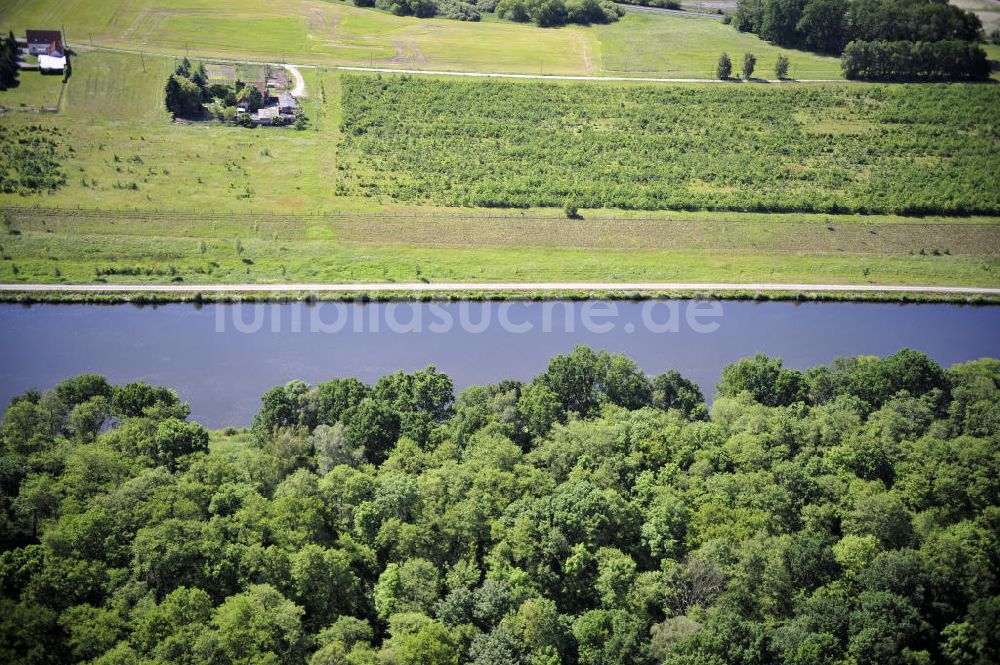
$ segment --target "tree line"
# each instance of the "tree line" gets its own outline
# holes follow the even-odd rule
[[[984,80],[989,78],[991,69],[984,50],[977,45],[962,41],[949,40],[936,42],[878,41],[851,41],[842,53],[842,65],[845,78],[888,81],[939,80]]]
[[[415,16],[420,18],[439,17],[468,21],[480,21],[483,13],[494,14],[500,18],[516,22],[531,22],[541,27],[555,27],[571,23],[584,25],[615,22],[623,15],[623,10],[615,5],[612,0],[473,0],[469,2],[462,0],[354,0],[354,5],[362,7],[373,7],[401,16]]]
[[[716,69],[716,75],[721,80],[726,80],[732,78],[733,65],[732,60],[727,52],[723,52],[720,56]],[[741,69],[741,75],[744,80],[751,80],[756,69],[757,57],[751,52],[746,52],[743,57]],[[781,80],[787,78],[788,71],[790,66],[790,60],[783,54],[779,54],[776,59],[773,67],[773,71],[776,79]]]
[[[162,664],[539,665],[826,664],[837,665],[986,664],[1000,658],[1000,361],[980,360],[945,369],[923,354],[905,349],[891,356],[846,358],[802,372],[762,354],[725,367],[710,409],[697,386],[673,371],[649,378],[628,357],[577,347],[529,382],[506,381],[453,393],[452,381],[434,368],[384,377],[371,386],[348,377],[313,386],[297,381],[267,391],[250,430],[210,433],[187,419],[189,409],[172,390],[136,383],[113,387],[101,376],[85,375],[12,399],[0,430],[0,661],[25,663]]]
[[[944,2],[927,2],[923,0],[739,0],[733,23],[738,30],[755,33],[766,40],[788,48],[801,48],[834,55],[843,54],[842,65],[846,77],[892,80],[976,79],[989,77],[985,51],[975,43],[983,39],[982,21],[974,13]]]

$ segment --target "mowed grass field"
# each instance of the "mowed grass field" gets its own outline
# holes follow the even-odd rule
[[[300,63],[392,66],[502,72],[552,72],[586,74],[601,68],[596,32],[578,26],[547,30],[508,22],[488,21],[474,25],[452,20],[397,17],[387,13],[357,8],[350,3],[319,0],[144,0],[8,0],[0,5],[0,26],[21,31],[28,27],[58,27],[64,24],[70,44],[103,46],[180,55],[188,54],[243,59]]]
[[[383,215],[189,215],[149,212],[83,213],[2,209],[16,233],[0,238],[0,281],[10,283],[191,283],[372,282],[597,281],[663,281],[756,282],[995,286],[998,281],[1000,228],[988,219],[967,222],[815,217],[795,219],[746,215],[720,218],[702,213],[679,213],[656,219],[585,219],[449,216],[388,217]]]
[[[789,77],[803,79],[842,79],[839,59],[807,52],[778,48],[749,33],[742,33],[716,20],[700,18],[629,11],[620,23],[594,27],[600,42],[603,66],[605,72],[628,76],[644,76],[674,78],[715,78],[717,63],[722,52],[727,52],[734,63],[734,72],[739,71],[744,53],[753,52],[757,58],[756,77],[774,79],[774,65],[779,54],[787,55],[790,63]]]
[[[323,205],[337,177],[335,151],[339,138],[339,75],[303,68],[309,96],[302,102],[310,121],[310,130],[256,130],[201,123],[186,125],[172,123],[163,105],[163,87],[174,59],[113,53],[84,52],[74,58],[74,73],[66,87],[60,114],[39,114],[22,105],[40,73],[21,72],[22,86],[0,93],[0,106],[10,109],[0,121],[9,126],[48,124],[66,131],[63,147],[68,184],[53,193],[31,197],[0,193],[0,204],[120,208],[156,208],[196,210],[313,209]],[[340,200],[336,206],[372,205],[365,201]]]
[[[213,124],[173,124],[162,107],[162,86],[173,59],[87,51],[78,56],[58,114],[39,114],[24,105],[34,82],[0,94],[4,126],[43,125],[59,128],[68,184],[54,192],[29,196],[0,194],[0,210],[11,225],[0,238],[0,282],[108,283],[347,282],[588,280],[627,281],[750,281],[968,285],[991,286],[998,284],[1000,224],[992,218],[927,218],[603,210],[583,210],[583,220],[566,220],[560,209],[527,209],[522,212],[418,206],[353,191],[352,179],[360,172],[357,154],[342,152],[343,73],[304,68],[309,97],[304,104],[311,123],[307,131],[234,128]]]
[[[65,25],[70,43],[156,52],[300,63],[519,73],[641,75],[693,78],[714,77],[715,64],[724,49],[736,58],[748,50],[757,53],[761,74],[768,78],[778,52],[790,56],[793,74],[802,78],[841,78],[838,59],[777,48],[713,19],[629,12],[618,23],[603,26],[545,29],[493,19],[472,23],[441,19],[419,19],[354,7],[350,2],[315,0],[288,0],[278,3],[267,0],[75,0],[7,0],[0,8],[0,26],[16,28]]]

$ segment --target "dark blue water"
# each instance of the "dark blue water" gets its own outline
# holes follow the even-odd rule
[[[433,364],[453,378],[457,389],[507,378],[527,380],[544,369],[550,356],[569,351],[576,343],[628,354],[650,375],[674,368],[699,383],[710,397],[724,365],[759,351],[782,357],[788,367],[805,368],[845,355],[888,354],[906,346],[926,352],[944,366],[981,357],[1000,357],[1000,307],[835,303],[669,302],[379,304],[339,306],[328,304],[166,306],[0,305],[0,405],[27,388],[47,389],[68,376],[86,372],[102,373],[116,384],[139,380],[175,388],[192,407],[192,418],[212,428],[248,424],[265,389],[298,378],[314,383],[349,374],[368,382],[397,370],[413,370]]]

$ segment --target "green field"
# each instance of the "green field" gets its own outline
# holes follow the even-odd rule
[[[339,76],[302,69],[310,96],[303,103],[312,128],[308,131],[259,131],[213,124],[180,125],[171,123],[163,105],[163,84],[173,64],[172,59],[86,51],[75,58],[74,74],[66,88],[61,112],[55,115],[19,112],[25,83],[38,73],[22,72],[22,87],[0,93],[0,105],[14,110],[2,120],[7,128],[43,124],[61,128],[68,185],[40,198],[0,193],[0,203],[122,208],[251,209],[299,209],[320,207],[329,192],[327,183],[336,178],[335,164],[327,147],[337,143],[339,103],[324,104],[325,95],[338,99]]]
[[[552,217],[489,217],[465,215],[245,215],[132,212],[40,211],[3,209],[15,233],[0,240],[0,282],[80,283],[98,281],[110,283],[452,282],[525,281],[664,281],[996,285],[1000,268],[1000,225],[988,220],[951,221],[819,216],[718,215],[702,213],[678,213],[658,218],[593,218],[573,221]]]
[[[839,79],[842,75],[838,58],[823,56],[812,53],[779,48],[761,40],[753,34],[740,32],[715,20],[668,15],[631,12],[619,23],[595,27],[600,41],[603,67],[606,72],[622,75],[632,75],[687,78],[715,78],[720,53],[727,52],[738,67],[744,52],[753,52],[757,58],[756,77],[774,78],[773,66],[779,54],[785,54],[790,62],[789,77],[804,79]]]
[[[62,76],[43,75],[36,71],[26,71],[20,73],[17,87],[7,91],[0,92],[0,105],[15,111],[29,111],[33,112],[44,109],[59,108],[64,88]]]
[[[360,164],[356,146],[341,147],[342,82],[348,74],[306,68],[308,131],[248,129],[211,124],[173,124],[162,107],[162,85],[173,59],[87,51],[78,56],[58,114],[29,113],[37,82],[51,85],[53,79],[24,79],[20,88],[0,93],[0,104],[11,110],[2,118],[3,128],[16,134],[31,127],[52,128],[68,183],[49,194],[0,194],[10,228],[0,240],[0,282],[87,283],[99,279],[109,283],[350,281],[365,282],[549,280],[653,281],[749,281],[968,285],[997,285],[1000,227],[994,219],[704,212],[652,212],[582,209],[583,220],[567,221],[559,207],[518,212],[408,204],[363,193],[357,180],[374,177],[374,163]],[[637,97],[654,92],[754,95],[742,87],[636,85],[626,89]],[[576,94],[577,84],[543,85],[555,95]],[[621,95],[622,86],[602,84],[598,90]],[[810,87],[797,94],[843,94]],[[489,93],[494,85],[484,81],[472,88]],[[10,206],[42,208],[18,213]]]
[[[746,85],[636,86],[494,81],[433,81],[418,77],[347,76],[343,78],[344,143],[340,152],[355,192],[444,205],[499,207],[559,206],[568,200],[580,207],[594,208],[906,213],[1000,214],[1000,126],[995,122],[1000,92],[995,86],[808,86],[788,88]]]
[[[356,8],[352,4],[314,0],[289,0],[278,3],[267,0],[224,1],[210,0],[117,0],[67,3],[56,0],[15,0],[0,7],[0,25],[16,28],[65,25],[70,44],[95,45],[182,55],[186,53],[233,58],[325,64],[343,64],[538,72],[539,68],[566,73],[587,73],[600,68],[599,48],[593,31],[577,27],[548,30],[506,22],[488,22],[472,25],[445,19],[425,20]]]
[[[289,0],[277,4],[268,0],[225,1],[197,0],[118,0],[66,3],[55,0],[11,0],[0,7],[0,26],[15,28],[65,25],[70,43],[152,52],[305,63],[480,71],[561,74],[655,74],[670,77],[702,77],[714,75],[714,64],[723,49],[737,56],[750,49],[759,55],[762,75],[780,50],[712,19],[693,19],[680,16],[628,13],[620,22],[607,26],[546,29],[492,19],[477,23],[395,16],[346,3],[317,0]],[[804,78],[840,78],[838,59],[784,50],[790,56],[794,74]]]

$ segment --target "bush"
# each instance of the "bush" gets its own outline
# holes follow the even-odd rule
[[[681,3],[675,0],[627,0],[621,3],[626,4],[640,6],[645,6],[677,10],[682,8]]]
[[[575,219],[579,217],[578,209],[576,205],[568,198],[564,204],[564,212],[566,217],[570,219]]]
[[[786,78],[789,67],[789,59],[783,54],[779,54],[775,63],[774,71],[776,78],[780,80]]]
[[[430,17],[435,16],[466,21],[480,21],[483,13],[495,13],[500,18],[516,22],[533,22],[542,27],[554,27],[569,23],[588,24],[616,22],[625,12],[611,0],[408,0],[356,0],[355,4],[359,6],[373,6],[400,16]],[[657,3],[663,4],[663,0],[653,0]],[[677,4],[669,1],[665,5]]]
[[[744,56],[742,70],[743,78],[747,80],[751,79],[755,68],[756,58],[753,53],[747,52]]]
[[[524,0],[500,0],[496,7],[497,17],[515,22],[527,22],[529,18],[528,10]]]
[[[481,20],[481,16],[480,11],[475,4],[468,3],[461,0],[442,0],[438,5],[437,11],[439,16],[456,20],[477,22]]]
[[[529,0],[528,5],[529,14],[533,22],[540,27],[553,27],[562,25],[567,22],[567,12],[564,0]]]
[[[611,2],[602,2],[598,0],[568,0],[566,4],[567,22],[587,25],[593,23],[604,23],[616,21],[621,10]]]
[[[420,18],[428,18],[436,15],[438,8],[433,0],[375,0],[375,7],[398,16],[407,16],[411,15]]]
[[[717,67],[717,77],[722,80],[725,80],[730,78],[732,71],[732,63],[727,53],[723,52],[719,59]]]

